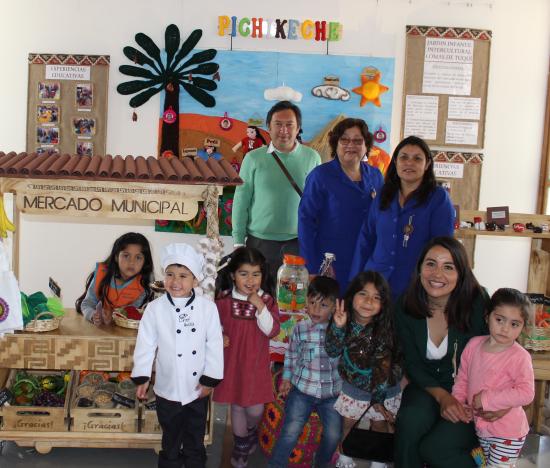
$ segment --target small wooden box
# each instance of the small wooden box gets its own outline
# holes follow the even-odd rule
[[[81,407],[77,406],[78,399],[77,392],[79,374],[75,372],[75,379],[73,385],[70,408],[71,426],[71,432],[99,432],[134,433],[138,432],[139,411],[139,405],[136,399],[134,408],[117,407],[113,408]]]
[[[72,385],[73,379],[71,376],[65,395],[64,407],[21,406],[12,405],[8,406],[6,405],[1,408],[2,422],[1,430],[6,431],[49,432],[64,432],[69,430],[69,401],[72,390]],[[56,375],[65,375],[64,371],[41,371],[25,370],[28,374],[37,376]],[[12,368],[5,387],[10,388],[18,370]]]

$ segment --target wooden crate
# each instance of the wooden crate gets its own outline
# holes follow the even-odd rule
[[[139,409],[139,405],[136,399],[134,408],[126,408],[122,407],[112,408],[83,408],[77,407],[78,398],[77,393],[79,374],[75,372],[70,407],[71,431],[77,432],[138,433]]]
[[[1,410],[2,420],[1,431],[8,431],[47,432],[63,432],[69,430],[69,402],[72,389],[73,378],[70,379],[65,396],[64,407],[52,407],[4,405]],[[54,375],[65,375],[64,371],[41,371],[25,370],[28,374],[37,376]],[[18,370],[12,368],[5,386],[10,388]]]
[[[156,410],[145,409],[144,402],[140,402],[140,432],[148,434],[160,434],[162,431],[157,416]],[[214,408],[214,404],[211,397],[209,397],[206,426],[205,437],[204,441],[205,445],[211,445],[213,438]],[[148,401],[152,397],[152,393],[150,389]]]

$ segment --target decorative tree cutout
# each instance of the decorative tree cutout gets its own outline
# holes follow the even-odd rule
[[[117,91],[124,95],[137,94],[131,98],[129,103],[132,108],[139,107],[160,91],[165,90],[164,112],[170,109],[175,113],[175,119],[167,119],[169,123],[163,120],[162,124],[161,147],[160,152],[161,156],[165,151],[171,151],[175,156],[179,156],[179,95],[181,87],[193,98],[207,107],[214,107],[216,103],[215,98],[207,92],[217,89],[217,85],[214,80],[202,77],[197,75],[213,75],[219,70],[219,64],[210,61],[216,56],[217,51],[213,49],[204,50],[196,53],[186,60],[187,56],[196,46],[202,35],[202,30],[196,28],[180,46],[180,31],[176,25],[172,24],[165,29],[165,47],[166,55],[164,63],[159,48],[150,37],[142,33],[136,34],[135,41],[143,49],[144,53],[131,46],[124,47],[123,54],[137,65],[123,65],[118,68],[120,72],[129,76],[138,77],[143,79],[128,81],[118,85]]]

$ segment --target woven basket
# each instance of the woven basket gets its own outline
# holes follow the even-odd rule
[[[522,333],[520,341],[524,348],[536,351],[546,351],[550,350],[550,327],[540,327],[530,326],[525,328],[523,333]]]
[[[56,317],[53,313],[48,311],[45,311],[40,313],[31,321],[24,327],[24,330],[30,332],[46,332],[54,330],[58,328],[63,317]],[[45,319],[39,319],[45,316],[51,316],[51,318]]]
[[[134,329],[138,329],[140,320],[129,319],[120,312],[120,309],[116,309],[113,311],[112,318],[116,325],[125,328]]]
[[[151,290],[157,294],[163,294],[165,293],[164,282],[162,281],[155,281],[151,283],[150,283],[149,287],[150,285]]]

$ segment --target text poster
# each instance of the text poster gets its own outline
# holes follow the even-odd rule
[[[438,109],[438,96],[418,96],[408,95],[406,98],[405,121],[404,136],[415,135],[428,140],[435,140],[437,133]]]
[[[448,119],[457,119],[478,120],[480,119],[481,105],[481,98],[466,98],[450,96],[448,104]]]
[[[460,121],[455,121],[447,120],[445,143],[450,144],[463,145],[471,145],[476,144],[478,135],[478,122]]]
[[[428,37],[426,40],[424,60],[424,69],[422,93],[458,95],[465,95],[469,96],[471,93],[474,40],[435,38]]]

